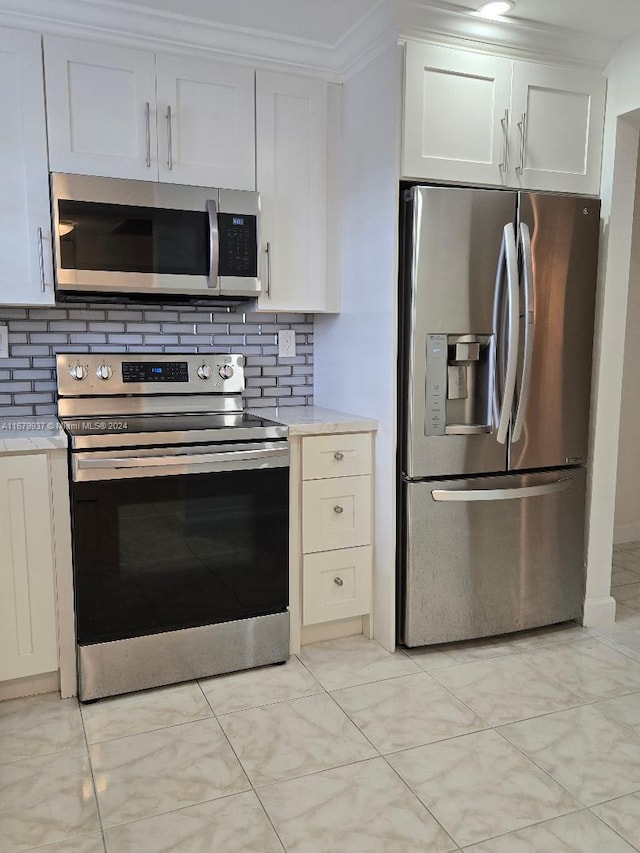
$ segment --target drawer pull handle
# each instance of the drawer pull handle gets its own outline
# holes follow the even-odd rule
[[[335,505],[333,509],[336,514],[340,514],[344,511],[342,506],[339,505]]]
[[[344,453],[340,451],[338,451],[334,453],[334,459],[337,461],[343,461],[344,457]]]
[[[342,587],[344,584],[343,580],[339,577],[335,577],[334,580],[334,582],[337,586]]]

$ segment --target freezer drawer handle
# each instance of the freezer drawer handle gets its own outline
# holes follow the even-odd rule
[[[444,490],[432,490],[433,501],[458,502],[468,502],[487,501],[510,500],[541,496],[567,491],[571,486],[571,478],[564,478],[548,484],[507,489]]]

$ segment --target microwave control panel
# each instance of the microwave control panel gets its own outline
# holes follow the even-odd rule
[[[244,214],[218,213],[219,245],[219,276],[257,277],[257,223],[256,216]]]

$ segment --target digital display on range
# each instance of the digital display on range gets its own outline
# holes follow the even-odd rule
[[[158,382],[189,382],[188,362],[122,362],[122,377],[123,383]]]

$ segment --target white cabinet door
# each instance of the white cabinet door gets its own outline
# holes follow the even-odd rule
[[[406,178],[498,185],[506,183],[506,164],[509,105],[511,85],[511,60],[445,47],[409,42],[406,46],[405,86],[402,175]]]
[[[263,256],[261,266],[263,290],[258,307],[265,310],[323,311],[326,305],[327,210],[327,158],[328,142],[327,119],[328,88],[324,81],[275,73],[258,71],[256,79],[257,163],[257,188],[261,194]]]
[[[158,180],[155,102],[155,57],[153,53],[98,43],[47,36],[45,40],[45,66],[50,162],[51,171],[147,180]]]
[[[0,35],[0,116],[0,196],[2,207],[0,235],[0,304],[25,305],[53,304],[54,299],[45,114],[40,36],[34,33],[1,29]]]
[[[161,181],[245,190],[255,190],[255,79],[253,69],[179,57],[157,55],[157,122],[159,145],[159,172]]]
[[[512,124],[510,154],[510,184],[516,187],[572,193],[599,194],[605,91],[605,79],[600,74],[516,61],[514,65],[512,97]]]
[[[53,548],[48,461],[46,454],[0,457],[0,649],[0,681],[51,672],[58,670],[58,656],[53,564]]]

